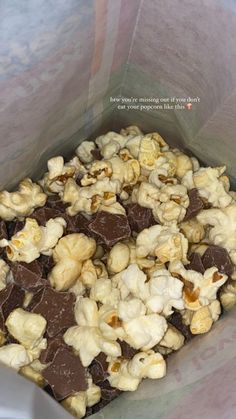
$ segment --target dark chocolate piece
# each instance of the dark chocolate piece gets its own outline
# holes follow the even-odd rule
[[[212,245],[207,248],[202,258],[202,261],[205,268],[206,269],[214,266],[218,268],[219,272],[220,272],[229,276],[229,277],[232,275],[234,267],[230,257],[226,249],[222,247],[213,245]]]
[[[189,257],[190,262],[187,266],[186,264],[186,269],[191,270],[192,270],[202,273],[200,274],[204,274],[205,270],[204,266],[202,262],[202,258],[201,258],[200,254],[195,252],[196,253],[192,253]]]
[[[47,200],[44,207],[51,208],[58,211],[59,212],[64,213],[66,208],[69,204],[64,203],[60,198],[59,195],[50,195]]]
[[[39,225],[45,226],[47,222],[48,221],[52,218],[60,217],[61,216],[61,212],[54,208],[50,208],[44,207],[42,208],[37,208],[30,216],[30,218],[32,218],[36,220],[37,221]]]
[[[143,229],[148,228],[156,224],[157,224],[153,216],[152,209],[143,207],[136,203],[126,205],[127,216],[131,230],[136,232],[138,233],[142,231]]]
[[[102,351],[93,361],[89,367],[90,374],[92,375],[93,382],[96,384],[101,382],[105,380],[107,378],[108,374],[107,372],[108,366],[109,365],[107,361],[106,360],[107,357]]]
[[[48,363],[52,362],[55,356],[58,349],[62,347],[66,347],[69,351],[70,349],[66,344],[63,339],[62,336],[57,336],[59,337],[49,338],[47,341],[47,348],[41,352],[39,359],[41,363],[47,364]]]
[[[25,224],[25,222],[17,220],[13,220],[15,221],[6,222],[7,229],[8,233],[9,241],[11,238],[11,237],[21,230],[22,230]]]
[[[4,239],[8,239],[8,233],[6,223],[4,220],[0,220],[0,240]]]
[[[117,214],[113,214],[105,211],[101,211],[96,214],[95,218],[89,225],[89,229],[98,235],[106,245],[110,247],[114,245],[118,242],[127,238],[130,237],[131,233],[130,227],[128,222],[128,218],[124,215]]]
[[[66,348],[60,347],[56,353],[54,359],[52,363],[42,371],[42,375],[51,388],[55,398],[59,401],[80,391],[84,391],[88,388],[86,377],[86,370],[81,363],[79,357],[75,355],[70,351]]]
[[[178,329],[184,336],[186,340],[186,342],[190,341],[194,336],[191,332],[190,329],[191,328],[183,323],[181,313],[177,312],[175,312],[168,318],[168,322]]]
[[[42,292],[39,296],[39,301],[33,304],[33,308],[30,310],[35,313],[40,314],[46,319],[47,323],[47,328],[46,330],[49,337],[53,337],[57,335],[61,332],[76,324],[74,316],[74,306],[76,298],[73,293],[65,292],[58,292],[51,288],[47,287]]]
[[[23,304],[24,299],[25,295],[25,292],[16,285],[12,283],[8,285],[4,289],[0,291],[0,329],[4,331],[6,330],[5,327],[5,322],[10,313],[15,309],[21,307]]]
[[[28,291],[33,292],[37,291],[40,288],[44,287],[47,283],[46,279],[42,278],[43,273],[42,268],[39,262],[36,260],[30,263],[19,262],[15,262],[11,263],[11,269],[14,278],[14,282],[19,286],[23,288]]]
[[[120,345],[122,353],[122,356],[127,359],[132,359],[139,351],[131,347],[127,342],[123,341],[122,341],[118,339],[117,341]]]
[[[44,275],[42,276],[46,278],[48,274],[51,270],[55,264],[52,256],[40,255],[40,256],[37,260],[41,266],[43,274]]]
[[[186,212],[184,220],[185,221],[189,220],[196,216],[204,206],[204,205],[200,197],[197,189],[195,188],[194,188],[188,191],[189,202],[189,205]]]
[[[101,154],[100,150],[97,148],[94,149],[90,151],[90,152],[93,157],[94,160],[102,160],[103,156]]]

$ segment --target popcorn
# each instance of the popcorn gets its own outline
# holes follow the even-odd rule
[[[101,352],[103,352],[107,355],[115,357],[121,356],[121,352],[120,345],[116,342],[105,339],[100,331],[97,327],[79,326],[73,326],[66,331],[63,337],[66,344],[73,347],[78,353],[80,357],[83,366],[85,367],[91,364],[92,360]]]
[[[136,202],[141,206],[155,210],[160,205],[159,196],[159,189],[157,188],[153,185],[147,182],[141,182],[141,183],[138,189],[134,189],[132,193],[131,200],[131,201],[135,203]]]
[[[33,369],[30,365],[27,365],[20,368],[19,373],[21,375],[28,379],[37,385],[42,388],[45,387],[45,381],[42,375],[37,371]]]
[[[10,193],[6,191],[0,191],[0,217],[4,220],[10,221],[17,217],[17,218],[27,216],[31,214],[36,207],[41,207],[45,204],[47,197],[43,192],[40,186],[32,182],[32,179],[27,178],[20,182],[18,191]]]
[[[7,344],[7,345],[0,347],[0,363],[2,363],[16,370],[18,370],[25,365],[29,364],[31,361],[31,359],[23,345],[17,344]]]
[[[116,133],[111,131],[106,134],[98,137],[96,138],[95,142],[99,148],[102,155],[105,159],[109,159],[114,155],[118,153],[120,149],[125,147],[127,141],[127,137]]]
[[[183,291],[183,296],[185,303],[185,307],[191,310],[198,310],[202,306],[209,305],[212,301],[216,299],[218,289],[225,283],[227,279],[227,275],[218,272],[218,269],[215,267],[207,268],[203,275],[200,273],[193,270],[186,270],[181,262],[177,261],[169,264],[169,271],[173,274],[171,275],[177,274],[182,278],[185,285]]]
[[[193,163],[190,157],[176,149],[174,150],[176,157],[177,163],[176,176],[181,179],[183,178],[187,171],[192,170],[193,168]]]
[[[131,294],[135,297],[139,299],[146,300],[149,296],[149,289],[147,284],[146,283],[146,276],[139,268],[137,264],[130,264],[127,269],[122,272],[121,277],[122,280],[124,285],[125,285]]]
[[[6,341],[6,337],[4,332],[1,330],[0,331],[0,347],[4,345]]]
[[[127,301],[120,301],[118,307],[118,314],[119,318],[125,322],[127,322],[134,319],[144,315],[146,314],[146,308],[145,306],[140,299],[136,298],[132,298]]]
[[[112,167],[112,176],[111,178],[114,182],[114,180],[118,181],[124,186],[131,185],[135,185],[137,182],[139,178],[140,174],[140,168],[139,161],[135,159],[129,159],[128,161],[124,161],[119,157],[114,157],[110,159],[110,163]]]
[[[103,304],[112,304],[112,306],[116,307],[120,298],[120,293],[118,289],[113,288],[111,279],[105,278],[99,278],[93,285],[91,288],[90,293],[90,298],[94,300]]]
[[[202,334],[206,333],[211,329],[213,322],[213,321],[210,310],[208,306],[204,306],[197,310],[193,315],[190,326],[190,330],[192,334]]]
[[[170,349],[175,351],[180,349],[184,344],[185,337],[184,339],[184,337],[180,331],[170,324],[169,323],[168,328],[163,338],[159,343],[159,345]]]
[[[64,185],[68,178],[73,177],[75,173],[76,169],[72,166],[68,166],[64,165],[64,160],[62,156],[58,156],[50,159],[47,161],[48,170],[41,181],[39,182],[45,191],[51,193],[58,193],[63,191]]]
[[[171,177],[175,176],[177,168],[177,158],[176,154],[172,151],[168,151],[170,150],[166,151],[163,151],[158,158],[155,163],[155,169],[159,170],[160,168],[161,170],[163,169],[165,170],[165,174],[167,177]]]
[[[121,183],[117,180],[111,180],[107,178],[102,179],[104,180],[98,180],[94,185],[85,187],[79,187],[73,179],[68,179],[66,183],[62,197],[62,199],[65,203],[69,203],[70,205],[67,209],[68,214],[72,216],[77,214],[79,212],[83,211],[90,214],[97,212],[101,204],[106,205],[112,204],[116,202],[116,196],[121,190]]]
[[[193,218],[189,220],[181,223],[180,228],[182,233],[183,233],[190,243],[200,243],[201,241],[205,236],[205,230],[203,226],[196,218]]]
[[[7,256],[12,262],[21,261],[29,263],[38,258],[41,253],[45,255],[51,255],[53,247],[54,247],[59,239],[63,234],[66,223],[62,217],[56,217],[58,218],[48,220],[45,227],[39,225],[35,219],[27,218],[23,229],[16,233],[9,241],[5,239],[0,240],[0,247],[6,247]]]
[[[80,326],[84,326],[97,327],[98,325],[98,310],[96,302],[88,298],[80,298],[76,303],[74,311],[76,321]]]
[[[121,319],[119,318],[117,309],[112,306],[108,304],[106,306],[105,304],[99,308],[99,328],[104,338],[114,341],[118,339],[119,339],[123,340],[125,336],[125,333],[123,328]]]
[[[158,257],[159,260],[164,263],[168,261],[181,260],[185,263],[187,262],[188,241],[187,240],[182,233],[179,232],[177,225],[173,224],[170,226],[164,226],[156,225],[142,231],[137,237],[136,243],[137,247],[136,251],[138,257],[146,257],[147,255],[154,256]]]
[[[225,285],[224,286],[221,291],[220,296],[220,300],[223,307],[226,311],[228,311],[232,309],[236,303],[236,281],[231,281]]]
[[[221,313],[221,307],[220,303],[217,299],[213,301],[212,302],[208,307],[211,313],[211,315],[214,323],[215,322],[218,320]]]
[[[4,289],[6,286],[6,282],[7,276],[10,270],[8,265],[7,265],[3,259],[0,259],[0,291]]]
[[[152,170],[155,168],[155,164],[156,160],[164,149],[168,149],[168,146],[163,139],[158,133],[154,132],[146,135],[141,139],[139,154],[138,158],[140,163],[141,167],[148,170]]]
[[[48,276],[48,278],[52,286],[56,288],[56,290],[61,291],[66,290],[75,284],[76,280],[78,279],[81,272],[82,267],[82,263],[91,258],[96,250],[96,243],[94,239],[90,238],[85,235],[81,233],[75,233],[63,237],[59,241],[57,245],[53,251],[53,259],[56,264],[51,271]]]
[[[105,211],[114,214],[126,215],[126,212],[123,206],[117,202],[115,202],[109,205],[105,205],[101,204],[99,208],[100,211]]]
[[[111,386],[119,389],[123,391],[135,391],[143,378],[147,378],[154,379],[162,378],[166,373],[166,365],[162,355],[153,351],[146,352],[140,352],[133,357],[130,361],[125,360],[111,361],[108,368],[109,375],[108,380]]]
[[[139,135],[142,135],[142,132],[138,126],[132,125],[125,128],[122,128],[120,132],[121,135],[123,136],[127,136],[131,137]]]
[[[74,395],[68,397],[62,401],[62,406],[78,419],[79,419],[83,418],[86,413],[86,406],[90,407],[98,403],[101,397],[101,389],[93,383],[91,379],[89,379],[89,386],[87,390],[83,392],[83,391],[79,392]]]
[[[221,176],[224,172],[227,167],[223,166],[218,168],[210,168],[212,167],[205,168],[201,168],[193,174],[193,179],[195,186],[198,190],[200,196],[205,199],[215,207],[224,208],[228,206],[231,202],[232,198],[226,190],[224,181],[222,181]]]
[[[91,259],[88,259],[87,261],[86,259],[82,266],[81,272],[79,277],[79,281],[81,281],[85,286],[90,287],[95,284],[95,283],[97,279],[97,275],[96,268],[94,264]]]
[[[17,308],[11,312],[6,321],[6,325],[11,335],[17,340],[27,349],[32,349],[37,346],[38,346],[41,340],[46,329],[46,320],[42,316],[38,314],[30,313],[20,308]]]
[[[90,141],[84,141],[76,148],[75,152],[76,154],[83,163],[88,163],[92,162],[93,158],[91,151],[95,150],[96,148],[94,142]]]
[[[189,199],[187,193],[187,188],[182,185],[167,185],[160,188],[159,199],[161,204],[154,210],[154,216],[158,218],[161,224],[168,224],[182,221],[186,213],[186,209],[189,204]]]
[[[85,174],[81,180],[81,185],[84,186],[88,186],[94,184],[99,180],[101,180],[105,178],[111,178],[113,172],[111,163],[107,160],[108,161],[101,160],[103,161],[96,161],[92,163],[87,174]]]
[[[163,317],[158,314],[151,314],[147,315],[144,315],[124,323],[123,327],[126,333],[125,341],[131,346],[136,349],[141,349],[145,351],[151,348],[160,342],[165,333],[167,329],[167,323],[164,317]]]
[[[168,270],[164,269],[160,269],[155,271],[152,275],[151,279],[148,283],[150,292],[150,296],[147,300],[146,304],[148,308],[151,312],[162,314],[166,317],[173,313],[173,307],[180,310],[184,308],[184,302],[182,298],[182,294],[183,282],[176,278],[172,277]]]
[[[234,203],[224,208],[218,209],[214,208],[202,211],[197,215],[197,220],[204,226],[209,224],[212,227],[209,232],[209,238],[210,242],[216,245],[223,247],[228,251],[233,263],[236,264],[236,204]]]
[[[129,248],[126,244],[122,243],[116,243],[112,248],[109,254],[107,261],[107,266],[110,272],[117,273],[122,271],[128,266],[129,262],[130,253]]]

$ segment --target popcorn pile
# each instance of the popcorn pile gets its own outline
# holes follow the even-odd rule
[[[236,208],[235,193],[230,190],[229,180],[224,174],[225,168],[200,167],[196,158],[189,157],[177,149],[171,149],[158,133],[143,134],[137,126],[129,126],[119,133],[109,132],[94,141],[85,141],[78,146],[72,159],[65,163],[62,156],[54,157],[48,161],[48,171],[37,184],[25,178],[16,192],[1,191],[0,196],[0,360],[47,391],[73,415],[78,418],[94,413],[122,392],[136,390],[143,378],[158,379],[166,375],[166,359],[169,354],[179,349],[194,336],[208,332],[221,314],[222,308],[228,310],[236,304]]]

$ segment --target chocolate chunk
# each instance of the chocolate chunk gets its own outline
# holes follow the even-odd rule
[[[152,209],[143,207],[136,203],[132,204],[132,203],[126,206],[127,215],[129,223],[131,230],[136,232],[138,233],[142,231],[143,229],[148,228],[156,224],[157,224],[153,216]]]
[[[168,322],[170,323],[183,334],[186,340],[186,342],[190,341],[194,336],[191,332],[190,329],[191,328],[183,323],[181,314],[179,312],[175,312],[168,318]]]
[[[41,352],[39,359],[41,363],[47,364],[48,363],[52,362],[55,356],[58,349],[62,347],[66,347],[69,351],[70,350],[69,348],[64,341],[61,335],[60,337],[49,338],[47,341],[47,348]]]
[[[107,356],[102,352],[94,359],[89,368],[90,373],[92,376],[93,381],[95,384],[99,383],[103,381],[107,378],[108,375],[107,371],[109,363],[106,361]]]
[[[94,149],[90,151],[90,152],[94,160],[102,160],[103,156],[101,154],[99,149],[97,148]]]
[[[97,213],[95,218],[89,225],[90,230],[97,234],[102,240],[106,245],[110,247],[114,245],[118,242],[127,238],[130,237],[131,232],[127,217],[123,215],[117,214],[113,214],[105,211],[101,211]]]
[[[229,276],[229,277],[232,275],[233,271],[233,264],[227,250],[219,246],[212,245],[207,248],[202,258],[202,261],[205,268],[206,269],[214,266],[218,268],[219,272],[220,272]]]
[[[63,348],[59,348],[55,355],[53,362],[41,372],[47,383],[49,384],[53,392],[55,398],[59,401],[71,395],[80,391],[84,391],[88,388],[86,377],[86,370],[81,363],[79,357],[75,355],[70,351],[66,348],[62,347]]]
[[[64,203],[60,198],[59,195],[50,195],[47,200],[44,207],[51,208],[58,211],[62,213],[65,212],[66,207],[70,204],[68,204]]]
[[[19,286],[30,292],[34,292],[43,287],[47,284],[46,280],[42,278],[43,271],[41,266],[39,262],[36,260],[28,264],[23,262],[17,263],[19,262],[11,263],[11,270],[13,274],[14,282]]]
[[[0,240],[4,239],[8,239],[8,233],[6,224],[4,220],[0,220]]]
[[[7,285],[4,289],[0,291],[0,328],[1,330],[5,330],[5,322],[8,316],[11,312],[13,310],[23,305],[24,298],[26,293],[22,290],[16,285],[12,283],[12,284]]]
[[[36,220],[40,226],[45,226],[47,222],[48,221],[52,218],[60,217],[61,216],[61,212],[56,209],[52,208],[42,207],[44,208],[37,208],[30,216],[30,218],[32,218]]]
[[[189,205],[186,212],[184,220],[185,221],[189,220],[196,216],[204,206],[202,201],[196,188],[194,188],[188,191],[189,202]]]
[[[42,269],[43,275],[43,277],[47,277],[48,273],[50,272],[52,268],[55,264],[52,256],[40,255],[40,256],[37,260],[40,264]]]
[[[101,400],[97,404],[93,406],[93,413],[97,412],[100,410],[110,402],[120,395],[123,392],[119,390],[119,389],[111,387],[108,380],[105,380],[103,383],[99,384],[99,385],[101,389]]]
[[[17,220],[13,221],[7,222],[6,223],[8,234],[9,239],[11,239],[11,237],[21,230],[22,230],[25,224],[25,222]]]
[[[117,342],[119,343],[121,348],[122,354],[123,357],[127,359],[131,359],[140,351],[138,351],[130,346],[129,344],[124,341],[118,340]]]
[[[53,337],[64,331],[75,324],[74,311],[74,306],[76,298],[73,293],[65,292],[58,292],[51,288],[47,287],[38,295],[39,301],[35,303],[34,301],[32,309],[32,304],[30,305],[31,311],[35,313],[40,314],[46,319],[47,323],[47,328],[46,330],[49,337]]]
[[[204,266],[202,262],[202,259],[199,253],[192,253],[189,257],[190,262],[187,266],[186,264],[186,269],[191,270],[192,270],[202,273],[200,274],[204,274],[205,270]]]

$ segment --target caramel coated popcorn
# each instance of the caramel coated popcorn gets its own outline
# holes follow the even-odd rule
[[[81,142],[67,163],[61,155],[48,160],[48,169],[42,179],[35,183],[28,179],[23,180],[15,192],[0,191],[1,236],[0,241],[0,362],[15,369],[20,374],[43,388],[49,389],[53,397],[77,419],[96,411],[123,391],[135,391],[143,379],[160,379],[166,375],[169,354],[178,350],[193,336],[208,333],[219,318],[223,309],[227,311],[236,305],[236,212],[235,193],[231,191],[228,177],[224,174],[225,167],[201,167],[197,159],[169,146],[157,132],[145,134],[137,126],[130,126],[117,133],[111,131],[95,139]]]

